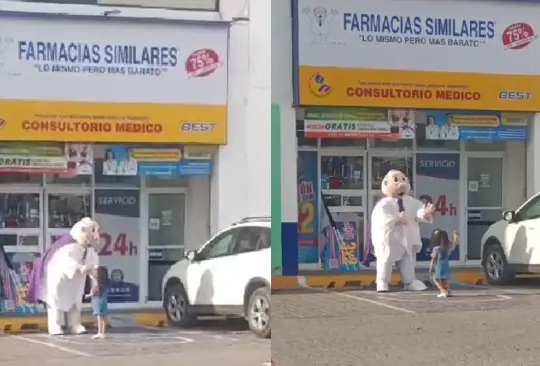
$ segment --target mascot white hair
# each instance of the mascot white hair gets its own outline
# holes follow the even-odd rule
[[[387,173],[382,182],[382,191],[385,196],[374,207],[371,218],[371,233],[374,252],[376,259],[376,284],[378,292],[388,292],[390,289],[392,270],[393,265],[397,263],[405,289],[415,291],[422,291],[427,288],[424,283],[416,279],[415,272],[415,259],[416,253],[420,252],[422,247],[419,223],[424,222],[432,223],[435,211],[435,207],[431,204],[424,205],[421,201],[409,196],[410,184],[407,177],[401,172],[397,170],[392,170]]]
[[[85,333],[86,329],[81,323],[81,309],[86,277],[98,266],[99,258],[96,248],[99,242],[99,225],[90,218],[84,218],[73,226],[69,233],[61,237],[47,249],[43,255],[34,265],[31,276],[28,291],[28,300],[32,302],[42,301],[47,305],[48,329],[50,335],[60,335],[66,331],[75,334]]]

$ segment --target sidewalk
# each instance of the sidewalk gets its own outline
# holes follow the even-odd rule
[[[333,289],[340,289],[352,287],[359,288],[373,288],[375,285],[375,270],[370,268],[358,273],[336,274],[325,272],[324,270],[308,271],[301,271],[298,276],[284,276],[272,277],[272,291],[299,289],[306,287],[313,287]],[[460,267],[452,267],[452,280],[474,285],[482,285],[486,283],[484,274],[482,268]],[[419,279],[423,281],[429,281],[428,268],[421,268],[416,270],[416,274]],[[398,271],[394,271],[392,275],[392,283],[397,285],[401,282],[401,277]]]

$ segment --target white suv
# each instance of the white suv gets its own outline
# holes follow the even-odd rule
[[[252,331],[262,338],[271,338],[270,317],[271,249],[270,217],[247,218],[219,232],[198,250],[187,251],[185,258],[176,263],[167,271],[162,282],[163,306],[170,324],[180,327],[188,327],[194,324],[198,315],[220,315],[245,317]]]
[[[528,200],[515,211],[507,211],[503,213],[503,219],[491,225],[481,239],[482,247],[482,263],[488,282],[495,285],[507,285],[518,274],[540,273],[540,192]]]

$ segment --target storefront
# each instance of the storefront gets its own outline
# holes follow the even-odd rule
[[[209,238],[211,216],[217,198],[213,186],[218,184],[215,172],[224,161],[219,149],[227,144],[228,24],[210,24],[57,16],[27,16],[20,14],[1,14],[2,30],[0,42],[0,219],[0,241],[15,272],[9,272],[3,256],[1,262],[4,301],[0,311],[32,312],[37,310],[21,301],[18,295],[26,281],[34,258],[82,217],[93,216],[101,226],[100,260],[109,270],[113,285],[109,299],[113,307],[133,307],[159,303],[162,276],[172,263],[182,258],[185,248],[197,248]]]
[[[534,62],[540,55],[535,31],[540,25],[530,16],[532,4],[500,2],[456,1],[431,2],[424,0],[355,2],[351,0],[335,3],[312,0],[296,0],[292,5],[293,91],[293,108],[290,112],[281,100],[281,135],[294,133],[289,125],[295,124],[296,140],[282,138],[282,164],[289,165],[281,170],[283,186],[292,183],[291,172],[296,171],[294,196],[296,205],[291,205],[292,191],[284,188],[282,215],[291,217],[293,208],[297,213],[295,223],[282,219],[282,274],[292,275],[303,269],[322,269],[328,272],[356,272],[371,265],[369,253],[369,214],[380,196],[381,179],[389,169],[400,169],[410,177],[413,195],[436,206],[437,216],[433,226],[422,225],[423,249],[417,258],[417,266],[426,266],[430,257],[429,240],[433,229],[459,230],[462,238],[460,249],[453,253],[453,261],[464,265],[479,266],[481,237],[489,225],[500,219],[502,210],[517,208],[531,192],[532,174],[528,168],[534,162],[532,129],[536,111],[540,110],[538,99],[540,69]],[[296,166],[291,168],[292,144],[297,157]],[[338,236],[330,228],[333,218]]]

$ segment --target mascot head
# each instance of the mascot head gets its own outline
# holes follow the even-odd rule
[[[409,194],[411,187],[408,179],[401,171],[395,170],[390,170],[383,179],[381,189],[383,193],[387,196],[396,198],[404,196]]]
[[[87,216],[79,221],[74,225],[70,231],[70,234],[78,244],[86,246],[91,246],[99,244],[99,224]]]

